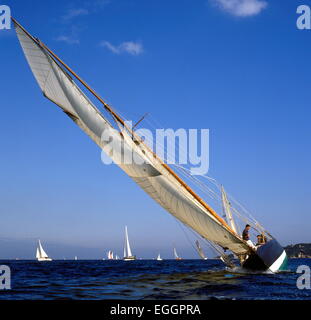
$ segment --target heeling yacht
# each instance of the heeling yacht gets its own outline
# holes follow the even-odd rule
[[[53,103],[83,131],[133,180],[153,199],[169,213],[222,251],[221,256],[225,256],[226,251],[232,252],[238,259],[242,267],[251,270],[268,270],[275,272],[284,268],[286,260],[286,253],[284,249],[272,235],[237,202],[233,203],[227,198],[223,188],[219,189],[219,185],[215,179],[205,176],[217,189],[217,198],[222,198],[224,206],[225,217],[221,217],[221,210],[209,202],[215,199],[215,191],[211,192],[209,187],[197,180],[187,168],[182,168],[183,178],[179,174],[181,167],[170,166],[146,144],[138,132],[133,129],[123,117],[119,114],[72,69],[55,53],[40,40],[34,37],[12,17],[18,38],[31,69],[45,98],[49,99]],[[245,241],[239,232],[236,222],[237,218],[251,226],[259,234],[264,235],[267,239],[264,244],[256,248],[249,241]],[[120,161],[127,152],[138,160],[131,164]],[[113,144],[103,143],[102,136],[103,131],[113,140]],[[136,260],[127,250],[124,256],[124,260]],[[94,102],[88,98],[88,93],[95,97]]]

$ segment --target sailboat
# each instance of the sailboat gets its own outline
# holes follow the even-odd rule
[[[125,226],[125,236],[124,249],[124,253],[123,260],[127,261],[136,260],[136,256],[133,255],[131,250],[129,242],[127,226]]]
[[[107,254],[108,261],[109,260],[113,260],[114,258],[114,257],[113,253],[110,249]]]
[[[199,242],[197,239],[195,243],[197,251],[199,255],[203,260],[207,260],[207,258],[204,253],[202,247],[201,247]]]
[[[160,253],[159,253],[156,259],[158,261],[162,261],[163,260],[160,255]]]
[[[175,260],[182,260],[182,258],[178,256],[177,252],[175,246],[173,252],[174,250],[174,256]]]
[[[76,262],[78,260],[77,256],[75,256],[74,259]]]
[[[41,242],[42,241],[38,240],[38,244],[36,252],[36,257],[38,261],[52,261],[52,260],[47,254],[44,250],[41,244]]]
[[[199,191],[190,186],[177,172],[177,168],[170,166],[151,149],[128,123],[58,56],[40,40],[34,37],[13,18],[12,18],[19,41],[32,71],[44,96],[53,103],[83,131],[141,188],[153,199],[168,212],[207,241],[214,243],[218,248],[224,252],[228,250],[235,254],[243,268],[254,270],[268,270],[275,272],[281,268],[286,259],[286,252],[273,236],[256,221],[244,216],[241,210],[234,210],[235,217],[242,216],[252,228],[267,237],[267,242],[256,249],[243,239],[234,226],[231,218],[225,220],[217,211],[218,209],[202,196]],[[125,153],[132,154],[137,161],[129,164],[120,160]],[[108,133],[114,143],[110,144],[101,138],[103,133]],[[131,252],[127,251],[124,255],[125,259],[133,259]],[[87,97],[86,93],[90,94],[95,98],[93,102]],[[97,104],[104,108],[101,112]],[[187,176],[190,179],[194,180],[194,176]],[[128,250],[127,245],[124,250]]]

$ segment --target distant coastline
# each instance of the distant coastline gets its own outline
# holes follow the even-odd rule
[[[300,243],[298,244],[292,244],[285,247],[284,248],[289,258],[311,258],[311,243]]]

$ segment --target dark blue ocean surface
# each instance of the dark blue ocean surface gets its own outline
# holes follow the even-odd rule
[[[178,261],[172,260],[154,261],[148,260],[126,261],[106,261],[94,260],[41,262],[31,261],[0,261],[0,264],[8,265],[11,269],[11,290],[0,290],[0,299],[214,299],[292,299],[297,300],[304,299],[311,299],[311,290],[299,290],[296,285],[298,275],[295,271],[299,265],[307,265],[311,267],[311,259],[289,259],[287,267],[288,271],[275,274],[253,274],[237,272],[226,270],[220,260],[184,260]]]

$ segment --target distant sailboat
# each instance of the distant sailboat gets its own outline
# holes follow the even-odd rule
[[[160,253],[159,253],[156,259],[158,261],[162,261],[163,260],[160,255]]]
[[[44,250],[41,244],[41,242],[42,241],[38,240],[38,246],[36,252],[36,257],[38,261],[52,261],[52,260],[47,254]]]
[[[196,248],[199,255],[203,260],[207,260],[207,258],[204,253],[202,247],[201,247],[199,242],[197,239],[195,243],[196,244]]]
[[[182,258],[178,256],[176,249],[175,247],[174,249],[174,256],[175,260],[182,260]]]
[[[109,260],[113,260],[114,258],[114,257],[113,253],[110,249],[107,254],[108,261]]]
[[[74,260],[78,260],[77,256],[75,256]]]
[[[115,260],[119,260],[120,259],[118,255],[116,255],[115,258]]]
[[[127,227],[126,225],[125,230],[125,238],[124,249],[124,253],[123,260],[128,261],[132,260],[136,260],[136,256],[135,256],[132,254],[129,242]]]

